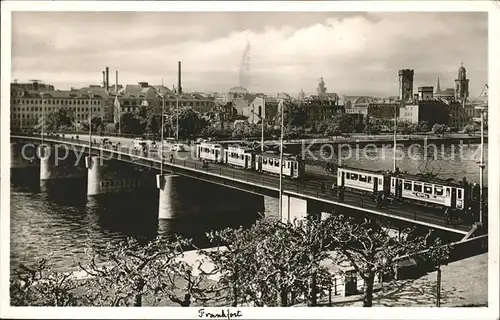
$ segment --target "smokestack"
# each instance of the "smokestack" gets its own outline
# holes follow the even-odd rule
[[[106,82],[105,89],[108,90],[109,90],[109,69],[110,68],[106,67],[106,80],[105,84]]]
[[[181,63],[182,62],[178,61],[178,93],[180,94],[182,93],[181,78]]]
[[[118,90],[118,70],[116,70],[116,82],[115,91],[117,94]]]
[[[107,87],[106,86],[106,84],[105,71],[102,71],[103,79],[103,88]]]

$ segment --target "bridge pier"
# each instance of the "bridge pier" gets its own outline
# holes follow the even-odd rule
[[[158,215],[158,219],[162,220],[163,219],[170,219],[174,218],[174,211],[172,208],[172,201],[173,191],[172,184],[173,180],[180,176],[169,174],[165,175],[157,174],[156,177],[157,188],[159,189],[159,198]]]
[[[87,156],[85,159],[86,167],[88,172],[87,181],[87,196],[94,196],[103,193],[100,182],[101,182],[103,169],[100,163],[100,158],[97,156]]]
[[[40,180],[43,181],[48,180],[52,178],[54,178],[53,171],[53,164],[51,160],[53,160],[52,149],[48,147],[41,145],[38,150],[39,154],[38,155],[40,159]]]
[[[303,199],[290,195],[283,193],[282,200],[282,206],[281,218],[282,222],[292,222],[295,220],[305,220],[308,216],[312,216],[317,219],[322,217],[322,207],[318,202],[311,200]]]

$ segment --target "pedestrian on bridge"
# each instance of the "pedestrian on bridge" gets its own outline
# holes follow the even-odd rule
[[[444,211],[445,219],[445,224],[451,224],[452,221],[450,209],[447,206]]]
[[[339,190],[339,202],[344,202],[344,187],[340,187]]]

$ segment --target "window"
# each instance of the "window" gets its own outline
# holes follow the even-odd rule
[[[263,164],[266,164],[267,166],[267,158],[263,158]]]
[[[351,173],[347,172],[345,174],[346,179],[350,179],[350,174]]]
[[[435,195],[442,196],[443,194],[443,187],[441,186],[435,186]]]
[[[352,172],[351,177],[351,179],[354,180],[358,180],[358,174],[353,174]]]
[[[370,183],[372,182],[372,177],[370,176],[368,176],[367,182]]]
[[[457,191],[458,199],[462,199],[462,189],[457,189]]]
[[[364,182],[368,181],[367,180],[367,177],[363,175],[360,175],[359,177],[359,181]]]
[[[391,184],[393,188],[395,185],[395,179],[391,179]]]
[[[432,185],[430,185],[426,184],[425,186],[424,184],[424,193],[431,194],[432,194]]]
[[[412,190],[412,185],[411,181],[404,181],[404,182],[403,186],[404,190]]]
[[[417,192],[422,192],[422,185],[420,184],[414,184],[414,188],[413,190]]]

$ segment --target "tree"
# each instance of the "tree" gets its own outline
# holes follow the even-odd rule
[[[156,301],[172,295],[174,290],[174,285],[171,277],[175,272],[178,265],[178,259],[182,254],[185,247],[191,245],[189,241],[178,238],[167,240],[158,238],[144,245],[130,238],[127,242],[116,245],[108,245],[105,249],[89,252],[89,262],[85,265],[79,263],[81,269],[87,274],[88,278],[85,286],[88,290],[85,295],[86,304],[102,306],[143,306],[143,296],[148,294],[155,297]],[[97,261],[105,261],[100,266]]]
[[[310,219],[301,223],[283,223],[277,219],[267,218],[262,218],[249,229],[228,229],[212,233],[210,237],[213,242],[221,245],[225,248],[204,252],[214,264],[215,270],[220,276],[219,280],[221,288],[229,291],[230,300],[233,306],[246,302],[252,302],[257,306],[288,306],[292,304],[295,296],[305,295],[309,305],[313,306],[317,305],[318,286],[323,280],[329,278],[327,269],[319,264],[326,259],[325,240],[331,229],[331,220],[325,221]]]
[[[324,132],[325,136],[333,136],[338,137],[342,133],[340,124],[336,122],[331,122],[333,123],[330,123],[326,130]]]
[[[429,130],[429,125],[427,121],[423,120],[424,121],[420,121],[417,126],[417,131],[422,132],[423,132],[427,133]]]
[[[474,126],[470,124],[466,125],[464,128],[464,132],[468,134],[470,134],[474,132],[475,130]]]
[[[73,119],[68,115],[67,111],[63,109],[59,109],[59,110],[48,113],[45,114],[45,119],[42,117],[39,118],[39,122],[34,126],[34,129],[41,130],[43,124],[45,131],[57,131],[63,127],[68,128],[73,126]]]
[[[201,118],[192,108],[182,108],[179,112],[178,125],[179,123],[179,137],[183,137],[185,138],[199,134],[206,125],[206,121]],[[177,118],[175,110],[170,118],[170,125],[173,132],[176,132],[177,124]]]
[[[307,112],[305,106],[302,104],[288,101],[283,104],[284,110],[283,109],[284,117],[284,123],[289,126],[304,126],[307,121]]]
[[[381,126],[379,121],[373,120],[370,118],[368,118],[365,125],[364,132],[369,135],[375,135],[379,134],[382,130]]]
[[[122,133],[126,133],[139,134],[143,132],[142,127],[140,121],[140,119],[136,117],[131,113],[126,113],[122,114],[120,119],[121,125],[121,131]]]
[[[46,259],[42,259],[30,266],[22,264],[18,267],[14,275],[10,281],[10,295],[11,305],[16,306],[77,306],[78,296],[73,292],[78,286],[71,273],[63,273],[50,270],[50,265]]]
[[[145,123],[145,132],[151,134],[155,135],[160,134],[161,136],[161,114],[159,114],[149,113],[146,118]]]
[[[344,261],[348,261],[354,268],[364,281],[363,307],[372,307],[372,302],[375,276],[391,271],[395,262],[403,256],[409,255],[411,256],[421,251],[425,247],[426,239],[422,237],[410,237],[412,230],[404,230],[400,239],[395,239],[388,234],[387,228],[383,228],[381,224],[367,218],[361,224],[352,218],[351,219],[341,215],[330,218],[335,220],[331,225],[335,227],[331,234],[332,240],[337,244],[339,256],[337,258],[337,263]]]
[[[398,121],[397,124],[397,132],[403,134],[411,134],[416,132],[417,130],[417,126],[409,121]]]
[[[353,132],[355,128],[354,118],[351,114],[339,113],[341,114],[336,114],[332,119],[332,123],[338,125],[342,133],[349,133]]]
[[[433,244],[428,250],[425,254],[426,261],[429,261],[437,272],[436,299],[436,307],[440,307],[441,291],[441,265],[446,265],[448,262],[450,254],[450,245],[444,245],[440,239],[436,239]]]
[[[216,136],[217,133],[214,127],[210,125],[206,125],[201,131],[200,135],[203,137],[212,137]]]
[[[448,127],[446,125],[442,124],[434,124],[432,128],[432,132],[438,136],[441,135],[445,136],[443,135],[448,131]]]

